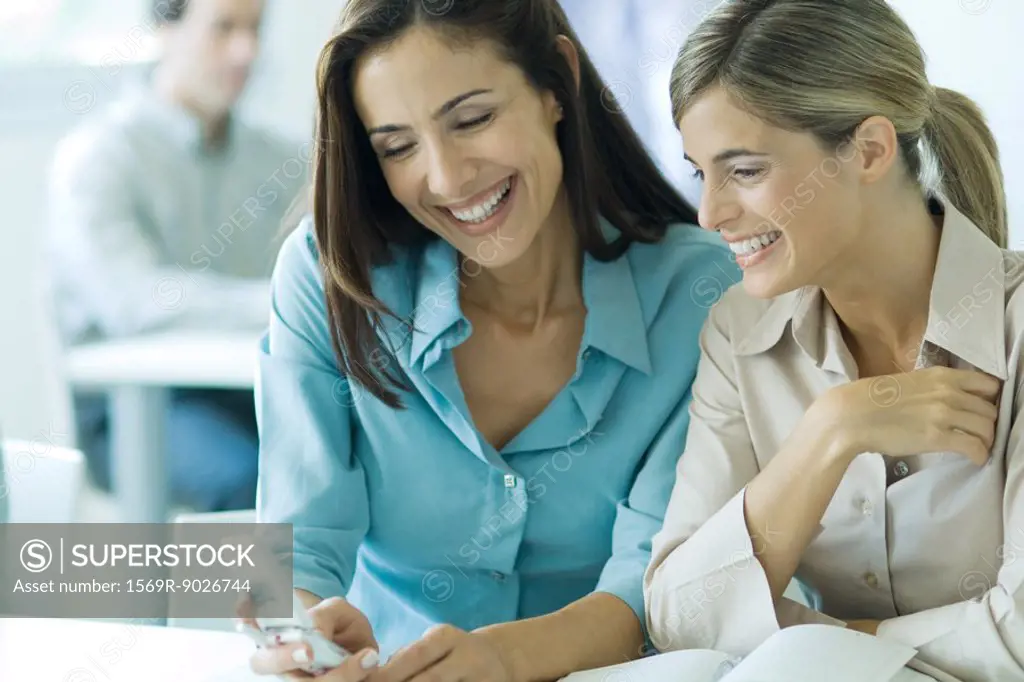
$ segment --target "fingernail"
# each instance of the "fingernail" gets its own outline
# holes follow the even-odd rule
[[[377,651],[371,650],[366,654],[364,655],[360,662],[362,669],[366,670],[378,665],[379,657]]]
[[[295,662],[300,663],[306,663],[310,660],[307,652],[304,648],[300,648],[293,651],[292,658]]]

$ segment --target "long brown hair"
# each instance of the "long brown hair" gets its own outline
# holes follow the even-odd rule
[[[724,0],[695,28],[679,52],[671,77],[672,108],[675,122],[699,96],[713,86],[721,86],[752,115],[783,129],[810,132],[830,147],[847,139],[863,120],[874,115],[886,116],[896,129],[908,175],[927,191],[940,192],[1002,249],[1007,246],[1007,204],[996,142],[978,106],[962,93],[932,86],[927,79],[925,56],[910,28],[886,0]]]
[[[396,39],[413,26],[430,26],[458,44],[489,38],[509,62],[517,65],[537,91],[551,91],[564,109],[564,119],[558,124],[557,139],[564,162],[564,188],[582,249],[601,261],[620,257],[630,243],[660,241],[670,223],[696,223],[696,211],[664,178],[622,113],[609,99],[608,91],[555,0],[347,0],[336,34],[321,51],[317,73],[318,108],[311,193],[313,223],[323,272],[328,316],[334,349],[343,373],[391,407],[403,405],[393,390],[411,388],[393,360],[396,349],[383,345],[382,316],[396,317],[371,291],[371,269],[391,261],[395,247],[417,248],[437,237],[414,220],[392,196],[354,106],[352,91],[353,65],[362,54]],[[569,64],[557,50],[556,37],[561,34],[573,41],[580,55],[579,89]],[[604,241],[598,217],[602,215],[622,233],[614,243]]]

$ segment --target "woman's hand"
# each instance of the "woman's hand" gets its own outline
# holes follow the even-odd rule
[[[440,625],[429,629],[420,640],[397,652],[372,680],[376,682],[455,682],[465,680],[476,682],[513,682],[512,673],[503,657],[500,647],[484,634],[476,632],[470,633],[449,625]]]
[[[833,388],[819,397],[805,416],[842,443],[842,453],[851,459],[862,452],[879,452],[898,457],[938,451],[952,451],[962,454],[978,465],[986,463],[993,444],[997,414],[996,400],[1002,383],[992,376],[974,371],[933,367],[906,373],[867,378]]]
[[[345,600],[335,597],[319,602],[308,610],[316,628],[327,638],[353,654],[338,667],[316,678],[328,682],[358,682],[365,679],[377,669],[379,647],[366,616]],[[309,645],[299,642],[288,642],[258,649],[250,659],[250,666],[255,673],[263,675],[276,675],[289,680],[309,679],[313,676],[300,670],[311,660],[312,651]],[[249,625],[255,625],[252,619],[242,618],[242,622]]]

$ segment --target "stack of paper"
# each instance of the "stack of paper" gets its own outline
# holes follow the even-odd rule
[[[812,624],[781,629],[743,660],[736,660],[723,653],[706,650],[690,650],[665,653],[631,662],[572,674],[564,678],[564,682],[823,682],[931,682],[935,679],[907,667],[917,652],[912,648],[873,636],[836,626]]]

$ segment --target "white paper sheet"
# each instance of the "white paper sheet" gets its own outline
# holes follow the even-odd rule
[[[827,625],[809,624],[782,629],[751,653],[723,682],[822,682],[890,682],[916,654],[915,650],[907,646],[849,629]]]
[[[562,682],[720,682],[731,667],[729,656],[720,652],[701,650],[689,650],[672,652],[651,656],[635,661],[587,671],[577,672],[563,678]]]
[[[704,650],[670,652],[632,662],[576,673],[563,678],[563,682],[823,682],[920,682],[932,679],[905,667],[916,654],[914,649],[895,642],[836,626],[810,624],[786,628],[778,632],[742,661],[731,660],[726,654]]]

